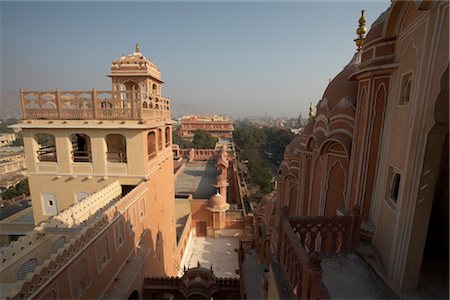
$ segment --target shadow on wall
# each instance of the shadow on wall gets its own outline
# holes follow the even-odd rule
[[[58,298],[97,298],[101,296],[98,291],[109,290],[108,295],[112,298],[126,298],[136,291],[142,291],[143,276],[165,276],[164,239],[159,229],[154,236],[141,214],[135,212],[139,207],[140,202],[134,193],[137,187],[126,196],[116,201],[112,201],[85,220],[80,227],[65,223],[55,216],[34,229],[35,233],[44,237],[49,233],[72,238],[52,249],[57,254],[41,259],[32,256],[38,251],[23,253],[36,261],[36,266],[25,276],[25,280],[19,282],[13,296],[22,294],[26,297],[49,298],[53,295]],[[63,235],[69,228],[80,231],[78,235]],[[47,240],[41,238],[32,243],[42,243],[41,247],[49,247]],[[41,287],[36,294],[36,289],[29,289],[29,285],[37,285]],[[70,288],[64,288],[68,277],[71,282]],[[55,284],[59,287],[57,296],[54,289]],[[23,236],[18,242],[25,241]],[[148,209],[144,215],[150,215]],[[106,286],[112,281],[112,287]],[[130,287],[124,291],[123,286]],[[100,288],[102,284],[106,285]]]

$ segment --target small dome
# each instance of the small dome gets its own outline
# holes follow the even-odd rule
[[[328,110],[330,110],[340,102],[344,97],[348,97],[354,101],[356,99],[357,93],[358,82],[349,80],[350,75],[351,75],[359,69],[358,64],[360,54],[356,53],[350,62],[329,84],[324,93],[323,98],[327,102],[322,104],[328,106]]]
[[[209,201],[209,205],[215,207],[219,207],[223,205],[226,201],[224,197],[218,193],[217,193],[210,197]]]
[[[197,296],[201,295],[205,299],[210,299],[212,294],[217,290],[216,278],[212,271],[202,267],[198,267],[187,270],[181,278],[180,283],[180,290],[186,299],[188,299],[193,296]]]
[[[139,52],[135,52],[125,56],[123,56],[116,60],[112,62],[112,68],[114,67],[119,68],[123,65],[137,65],[142,67],[147,66],[157,69],[155,65],[141,53]]]
[[[368,44],[372,41],[382,36],[382,33],[383,29],[388,13],[389,7],[388,10],[387,10],[381,14],[380,15],[373,23],[369,31],[366,36],[364,41],[363,48],[364,50],[364,46]]]
[[[136,51],[131,53],[127,55],[123,55],[119,58],[113,61],[111,67],[111,72],[110,76],[117,76],[121,74],[136,74],[149,75],[162,82],[161,77],[160,71],[152,61],[144,56],[140,51],[137,45]]]
[[[220,211],[229,209],[229,205],[226,201],[225,197],[224,197],[218,193],[217,193],[210,197],[210,198],[208,202],[208,206],[209,210]]]

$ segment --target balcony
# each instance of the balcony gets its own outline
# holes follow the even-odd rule
[[[359,215],[344,215],[346,216],[291,217],[283,220],[279,253],[279,263],[283,273],[281,286],[286,286],[291,293],[291,299],[328,299],[332,298],[351,299],[388,299],[393,297],[392,293],[380,280],[372,270],[357,254],[357,249],[359,238],[360,219]]]
[[[94,119],[105,120],[162,120],[170,118],[170,100],[159,96],[155,94],[142,91],[98,91],[94,89],[90,91],[26,91],[20,90],[22,109],[24,119],[72,120]]]

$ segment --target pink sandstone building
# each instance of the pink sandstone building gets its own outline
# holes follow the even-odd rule
[[[232,139],[233,126],[233,122],[228,118],[223,116],[215,115],[191,115],[182,117],[181,122],[180,135],[187,138],[192,139],[195,133],[195,131],[199,129],[207,131],[213,136],[219,138],[228,139]]]
[[[340,73],[330,82],[316,108],[316,114],[310,117],[302,133],[287,146],[277,177],[278,189],[273,195],[263,198],[256,213],[257,246],[261,260],[270,266],[268,281],[268,298],[388,298],[397,297],[448,298],[448,224],[449,201],[448,197],[449,67],[449,5],[447,1],[396,1],[373,23],[366,37],[365,16],[361,16],[356,40],[358,51]],[[379,293],[366,281],[384,283],[387,287],[384,292]],[[378,274],[369,280],[364,279],[370,267]]]

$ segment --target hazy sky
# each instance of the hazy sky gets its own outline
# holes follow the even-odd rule
[[[140,42],[142,53],[153,61],[160,69],[164,80],[163,95],[179,103],[206,104],[222,109],[228,114],[253,115],[298,116],[300,111],[306,114],[309,102],[317,102],[322,96],[328,82],[344,67],[354,54],[357,23],[361,9],[366,9],[367,27],[389,6],[389,0],[381,1],[359,1],[349,2],[335,1],[259,2],[255,1],[237,2],[220,2],[216,1],[194,2],[187,1],[165,2],[1,2],[1,90],[6,91],[16,91],[21,87],[28,90],[81,89],[111,89],[110,79],[104,75],[109,71],[111,61],[134,50],[136,41]]]

